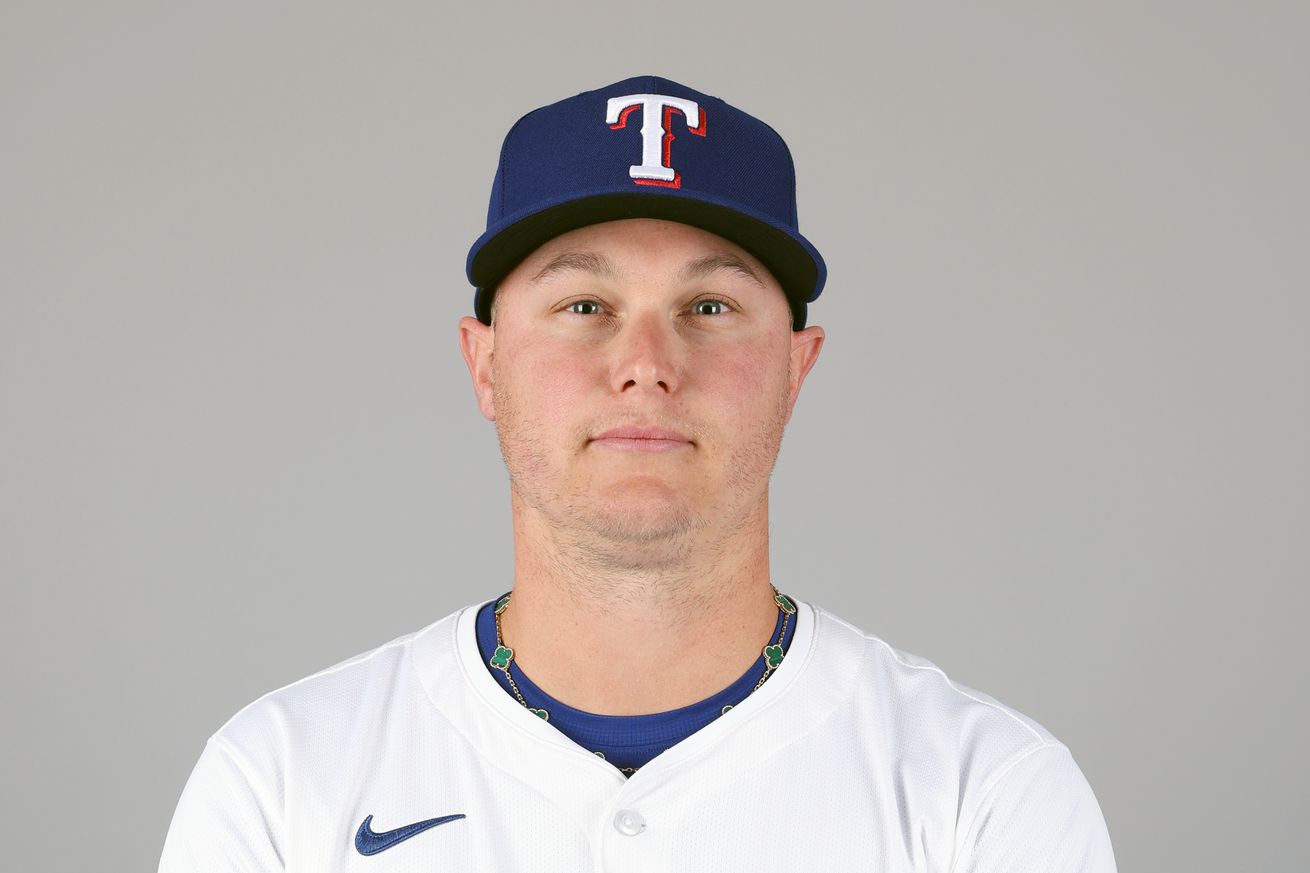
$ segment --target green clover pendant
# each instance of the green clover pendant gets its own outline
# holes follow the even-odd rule
[[[779,593],[775,595],[775,601],[780,609],[788,615],[794,615],[797,609],[794,603],[784,594]]]
[[[780,645],[774,644],[764,647],[763,652],[766,663],[766,669],[771,670],[777,667],[783,661],[784,651]]]
[[[498,601],[494,608],[494,615],[500,615],[509,604],[511,595],[507,594]]]
[[[514,655],[513,649],[507,646],[499,645],[495,651],[489,662],[491,667],[497,669],[507,672]]]
[[[549,721],[549,713],[544,709],[539,709],[528,707],[529,711],[536,715],[545,721]]]

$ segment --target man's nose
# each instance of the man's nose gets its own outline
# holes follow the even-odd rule
[[[678,339],[673,326],[657,313],[642,313],[632,318],[612,339],[613,354],[612,386],[616,392],[646,391],[651,389],[668,395],[677,390],[681,365]]]

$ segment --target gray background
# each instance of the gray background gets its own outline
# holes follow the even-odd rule
[[[925,4],[491,4],[9,3],[0,12],[0,442],[0,552],[4,650],[3,789],[6,870],[153,870],[175,800],[207,735],[253,697],[507,588],[511,569],[507,484],[490,425],[478,415],[456,343],[455,321],[471,307],[463,254],[480,229],[501,136],[523,111],[631,75],[655,71],[722,97],[773,122],[798,159],[802,228],[827,256],[832,278],[811,316],[830,336],[793,419],[774,480],[774,577],[782,589],[825,606],[1041,721],[1071,747],[1104,806],[1121,870],[1305,870],[1307,659],[1296,637],[1307,605],[1310,410],[1307,7],[1300,3]]]

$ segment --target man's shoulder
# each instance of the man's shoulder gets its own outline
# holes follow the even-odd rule
[[[861,653],[845,721],[827,737],[830,744],[846,744],[844,759],[863,756],[873,769],[891,774],[899,808],[917,823],[939,822],[941,856],[955,858],[953,869],[1067,869],[1115,871],[1113,852],[1096,797],[1068,747],[1035,719],[983,692],[956,681],[932,661],[901,650],[817,607],[818,650],[825,648],[822,637],[829,637],[829,648],[846,657]]]
[[[1057,738],[1039,721],[983,692],[955,680],[933,661],[897,648],[879,636],[862,629],[816,605],[816,655],[820,660],[855,659],[859,666],[852,688],[852,704],[875,714],[882,729],[894,733],[897,743],[954,750],[966,759],[979,756],[995,760],[1021,755],[1043,746],[1063,746]]]
[[[266,693],[240,709],[209,738],[230,751],[299,747],[330,746],[334,735],[367,728],[368,722],[379,722],[396,713],[398,708],[419,706],[424,688],[414,664],[414,648],[422,645],[427,652],[441,648],[441,643],[451,637],[461,609],[420,629],[401,636]]]

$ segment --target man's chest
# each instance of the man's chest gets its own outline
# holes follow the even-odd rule
[[[600,763],[579,759],[580,776],[553,785],[525,772],[531,761],[489,761],[477,754],[418,748],[382,755],[367,768],[345,766],[341,777],[289,792],[285,858],[287,871],[516,871],[622,871],[758,871],[768,869],[923,871],[941,869],[952,844],[951,823],[935,812],[908,802],[891,772],[869,760],[841,763],[823,750],[821,735],[746,771],[732,773],[717,765],[660,773],[658,767],[627,780],[608,777]]]

